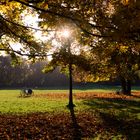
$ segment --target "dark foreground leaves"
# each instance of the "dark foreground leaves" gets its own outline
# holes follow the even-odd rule
[[[0,139],[3,140],[55,140],[59,140],[63,139],[70,140],[75,140],[95,138],[95,137],[99,139],[111,139],[114,137],[121,140],[122,139],[127,139],[136,140],[140,139],[140,120],[134,119],[136,120],[129,120],[117,119],[115,116],[102,113],[94,111],[88,111],[76,112],[75,114],[74,110],[70,110],[69,112],[61,113],[36,113],[24,115],[23,116],[19,115],[0,115]]]

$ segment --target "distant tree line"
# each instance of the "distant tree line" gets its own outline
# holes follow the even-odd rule
[[[0,56],[0,86],[1,88],[6,87],[47,87],[67,86],[68,81],[67,77],[59,72],[59,69],[54,70],[52,73],[48,73],[46,74],[42,72],[42,70],[47,64],[48,63],[44,61],[40,61],[33,63],[32,63],[23,59],[21,63],[21,64],[15,66],[11,65],[11,57],[9,56]]]
[[[32,63],[24,59],[21,60],[23,61],[19,64],[15,66],[16,65],[12,65],[12,61],[10,56],[0,56],[0,88],[15,87],[31,87],[35,88],[44,87],[44,88],[51,87],[68,87],[69,82],[67,76],[61,73],[60,72],[59,68],[58,68],[53,71],[49,73],[43,73],[42,71],[47,65],[47,61],[38,61],[34,63]],[[79,75],[79,74],[75,72],[77,74],[75,75],[74,73],[74,86],[82,88],[89,87],[91,88],[95,86],[96,85],[119,85],[120,83],[117,78],[114,82],[110,81],[94,82],[96,83],[91,82],[87,82],[82,80],[80,76],[85,77],[88,75],[86,73],[84,74]],[[133,84],[135,83],[135,85],[139,85],[139,80],[136,80]]]

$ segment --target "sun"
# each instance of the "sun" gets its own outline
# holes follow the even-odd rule
[[[64,39],[69,38],[71,34],[69,29],[67,28],[62,28],[64,29],[60,29],[57,33],[58,33],[58,37],[62,39]]]
[[[63,30],[62,31],[62,36],[66,38],[69,38],[70,36],[70,31],[67,29]]]

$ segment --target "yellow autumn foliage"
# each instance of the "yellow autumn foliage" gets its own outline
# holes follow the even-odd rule
[[[13,11],[15,9],[19,9],[21,6],[21,4],[16,2],[11,2],[4,4],[0,5],[0,13],[7,14],[10,12],[8,11]]]
[[[124,45],[120,46],[119,50],[121,51],[119,52],[126,53],[129,47],[127,46],[122,46]]]

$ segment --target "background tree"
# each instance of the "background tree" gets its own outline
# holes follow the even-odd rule
[[[0,56],[0,86],[1,88],[12,87],[16,88],[18,87],[22,87],[27,88],[27,87],[31,88],[46,87],[44,88],[59,87],[67,87],[68,85],[68,79],[65,75],[60,73],[58,67],[54,72],[50,73],[43,73],[42,70],[46,65],[47,62],[45,60],[43,61],[38,61],[35,63],[30,62],[24,59],[22,61],[19,65],[13,66],[11,64],[12,58],[9,56]]]

